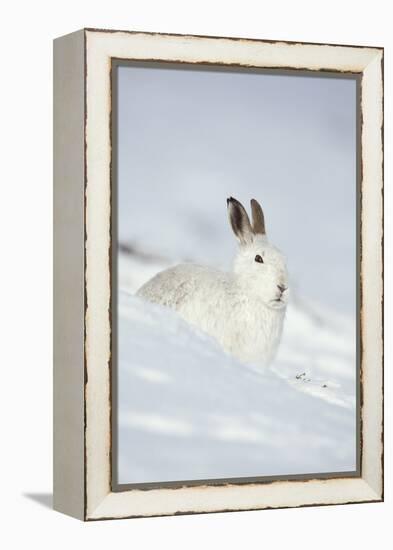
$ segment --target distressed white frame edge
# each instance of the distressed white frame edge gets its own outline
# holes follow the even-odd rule
[[[54,201],[53,205],[54,223],[53,241],[54,245],[54,322],[53,339],[54,357],[53,380],[53,486],[54,492],[53,505],[55,509],[81,519],[85,519],[84,430],[84,261],[85,248],[84,229],[85,111],[84,30],[54,40],[54,100],[53,107],[54,123],[53,127],[54,141]]]
[[[383,497],[382,327],[382,248],[374,244],[382,242],[382,136],[383,106],[382,69],[383,49],[377,48],[283,43],[217,38],[85,30],[86,79],[86,193],[85,197],[86,271],[85,357],[87,382],[85,386],[85,473],[85,520],[96,519],[255,509],[355,502],[380,501]],[[266,67],[357,72],[362,74],[362,189],[362,241],[363,259],[361,268],[363,284],[362,335],[363,340],[362,367],[363,386],[362,477],[301,481],[281,481],[212,487],[207,485],[189,487],[111,492],[110,445],[110,282],[109,261],[110,237],[110,78],[111,58],[164,60],[169,61],[223,63]]]

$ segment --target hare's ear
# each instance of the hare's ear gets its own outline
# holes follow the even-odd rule
[[[250,244],[253,239],[253,232],[248,215],[242,204],[233,197],[229,197],[227,200],[228,216],[234,233],[242,245]]]
[[[259,234],[264,235],[266,234],[264,216],[263,211],[259,203],[255,199],[251,199],[252,221],[252,227],[254,234]]]

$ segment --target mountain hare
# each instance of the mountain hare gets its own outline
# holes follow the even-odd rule
[[[151,301],[174,309],[187,321],[215,338],[225,350],[244,362],[249,362],[267,366],[274,357],[280,342],[288,297],[287,269],[284,256],[268,242],[265,231],[264,214],[257,200],[251,199],[252,226],[246,211],[240,202],[230,196],[227,200],[228,215],[233,231],[239,242],[239,250],[234,263],[233,272],[227,273],[208,267],[191,264],[182,264],[160,272],[140,288],[137,295]]]

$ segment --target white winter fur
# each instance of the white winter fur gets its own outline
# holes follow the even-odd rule
[[[242,205],[231,197],[228,201],[228,212],[233,229],[240,242],[239,251],[234,263],[233,272],[229,273],[193,264],[182,264],[160,272],[139,289],[137,294],[152,302],[161,304],[175,310],[187,321],[215,338],[225,350],[242,361],[268,365],[274,357],[280,342],[282,331],[288,294],[287,275],[285,260],[282,254],[268,242],[265,234],[255,232]],[[253,227],[264,228],[263,214],[261,210],[262,226],[253,218]],[[259,255],[262,262],[256,260]]]

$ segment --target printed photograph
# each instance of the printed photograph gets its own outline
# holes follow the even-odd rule
[[[113,69],[112,126],[112,230],[115,237],[112,264],[113,327],[112,340],[113,432],[112,458],[117,486],[149,484],[301,477],[357,475],[359,460],[358,421],[358,214],[359,145],[358,140],[358,79],[353,75],[283,72],[217,66],[123,61]]]

